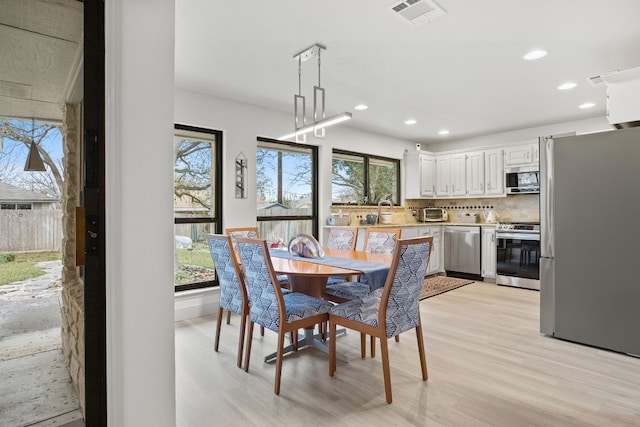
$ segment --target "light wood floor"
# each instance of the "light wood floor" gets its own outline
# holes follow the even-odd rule
[[[235,366],[239,317],[232,317],[231,325],[223,324],[219,354],[213,351],[215,318],[211,316],[176,323],[176,350],[177,426],[379,426],[640,426],[640,359],[543,336],[538,331],[539,292],[478,282],[423,301],[421,307],[429,377],[427,383],[421,380],[415,333],[406,331],[399,343],[389,340],[393,405],[386,404],[379,352],[375,359],[359,357],[359,335],[353,332],[338,338],[338,350],[349,358],[348,364],[338,362],[336,377],[328,377],[328,359],[326,354],[310,349],[284,358],[281,395],[273,395],[275,367],[262,361],[264,355],[273,351],[276,345],[275,334],[269,332],[262,338],[255,332],[250,372],[246,373]]]

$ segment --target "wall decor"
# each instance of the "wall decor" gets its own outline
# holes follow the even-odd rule
[[[235,158],[235,172],[236,176],[235,183],[235,190],[236,198],[247,198],[247,172],[248,162],[246,157],[241,150],[239,155]]]

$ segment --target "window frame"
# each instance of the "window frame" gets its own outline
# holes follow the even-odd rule
[[[256,150],[260,148],[258,144],[261,142],[292,147],[298,147],[307,150],[311,150],[312,162],[312,176],[311,183],[313,208],[311,215],[281,216],[259,216],[256,214],[256,222],[300,220],[311,220],[313,233],[314,237],[318,238],[319,228],[318,212],[319,208],[318,179],[318,146],[303,144],[288,141],[284,141],[261,137],[257,138]]]
[[[332,149],[332,155],[331,160],[333,166],[334,155],[337,154],[358,157],[363,159],[364,171],[363,173],[364,187],[363,195],[367,198],[367,203],[337,203],[333,202],[333,190],[332,193],[332,206],[353,206],[357,205],[370,206],[377,206],[377,204],[369,200],[369,168],[371,159],[375,159],[393,163],[396,167],[396,192],[398,200],[392,201],[394,206],[400,206],[401,188],[400,159],[391,158],[361,153],[338,149]],[[333,167],[332,169],[331,185],[333,186]]]
[[[214,135],[215,142],[211,145],[215,157],[213,167],[212,179],[214,199],[212,208],[215,213],[213,216],[206,216],[183,218],[176,218],[174,213],[174,225],[179,224],[197,224],[202,223],[213,224],[216,231],[221,234],[222,226],[222,210],[223,188],[222,184],[223,172],[223,161],[222,157],[223,153],[223,131],[197,127],[176,123],[174,126],[174,137],[178,130]],[[214,280],[178,285],[174,284],[174,289],[175,293],[196,289],[210,288],[219,286],[217,275]],[[175,167],[175,158],[174,160],[174,169]]]

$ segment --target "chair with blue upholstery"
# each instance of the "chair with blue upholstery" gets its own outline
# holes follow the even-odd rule
[[[218,278],[220,289],[220,299],[216,327],[214,350],[218,353],[223,311],[226,309],[230,314],[232,312],[240,315],[240,329],[237,359],[237,366],[241,368],[246,326],[246,322],[249,312],[249,300],[243,276],[236,256],[233,250],[232,241],[230,236],[209,234],[207,237],[208,244]]]
[[[350,250],[355,250],[357,239],[357,227],[332,227],[330,230],[328,240],[326,247],[329,249]],[[350,281],[348,277],[334,276],[336,277],[329,277],[326,284],[331,285]]]
[[[396,242],[400,237],[401,230],[398,228],[368,228],[365,233],[364,248],[366,252],[392,254],[395,249]],[[329,283],[325,291],[325,298],[330,301],[341,303],[357,298],[363,297],[375,290],[369,285],[364,277],[356,282]]]
[[[329,375],[334,376],[336,369],[336,326],[340,325],[360,332],[362,342],[365,334],[380,338],[386,401],[392,403],[388,346],[388,339],[408,330],[415,329],[423,381],[428,379],[423,337],[419,308],[420,294],[431,251],[433,241],[433,237],[420,237],[408,239],[397,240],[394,257],[385,286],[364,297],[334,306],[329,312],[330,334]]]
[[[274,271],[266,242],[259,239],[237,238],[241,261],[245,274],[245,278],[251,297],[249,330],[247,335],[244,368],[247,372],[249,367],[254,322],[278,334],[278,340],[274,392],[277,396],[280,391],[282,364],[284,353],[284,337],[287,332],[296,331],[301,328],[309,328],[328,319],[328,311],[333,306],[330,302],[301,293],[295,292],[289,292],[283,293]]]

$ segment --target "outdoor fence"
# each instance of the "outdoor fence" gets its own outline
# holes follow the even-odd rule
[[[62,229],[62,210],[37,210],[0,210],[0,252],[50,251],[61,251],[63,234]]]

